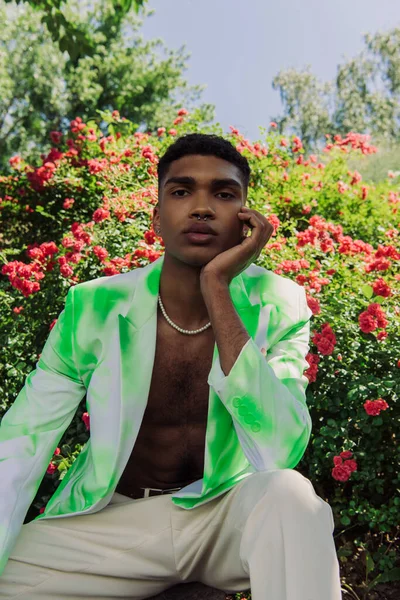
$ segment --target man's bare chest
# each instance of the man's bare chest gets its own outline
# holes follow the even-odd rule
[[[212,332],[202,332],[195,341],[192,336],[181,334],[164,336],[162,330],[157,337],[154,363],[148,401],[145,415],[153,425],[161,425],[165,427],[179,427],[205,425],[207,420],[209,390],[208,377],[211,368],[215,341]]]
[[[202,477],[204,465],[204,453],[208,411],[209,386],[207,380],[211,368],[215,340],[212,332],[202,332],[197,340],[187,339],[189,336],[166,330],[165,324],[157,327],[156,349],[149,393],[145,411],[137,439],[129,461],[121,478],[117,491],[131,497],[143,497],[138,488],[153,487],[164,489],[184,486]]]

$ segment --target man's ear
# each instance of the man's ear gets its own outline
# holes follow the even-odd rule
[[[157,219],[159,219],[159,215],[158,204],[154,207],[153,212],[153,220],[152,218],[153,229],[156,230],[158,225],[157,224]]]

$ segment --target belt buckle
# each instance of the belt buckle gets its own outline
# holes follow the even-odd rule
[[[151,497],[153,496],[162,494],[162,490],[155,488],[139,488],[142,489],[144,491],[143,496],[144,498]]]
[[[139,488],[145,491],[144,492],[143,496],[144,498],[151,497],[159,495],[162,495],[166,493],[171,493],[175,491],[178,491],[182,488],[173,488],[165,490],[154,488]]]

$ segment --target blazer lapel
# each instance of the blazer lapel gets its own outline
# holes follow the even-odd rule
[[[118,313],[119,351],[119,386],[120,398],[118,419],[119,435],[115,459],[113,474],[118,479],[113,483],[117,483],[127,463],[138,435],[147,403],[150,387],[155,355],[157,327],[157,297],[161,272],[162,261],[159,259],[140,270],[136,281],[132,300],[125,311]]]

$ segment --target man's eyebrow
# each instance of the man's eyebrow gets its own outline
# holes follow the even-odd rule
[[[236,187],[241,190],[242,188],[241,184],[237,180],[230,178],[225,178],[221,179],[217,178],[211,179],[211,187],[216,187],[231,186]],[[169,178],[165,183],[164,186],[165,187],[169,184],[174,183],[183,184],[196,185],[196,178],[189,176],[177,176]]]

